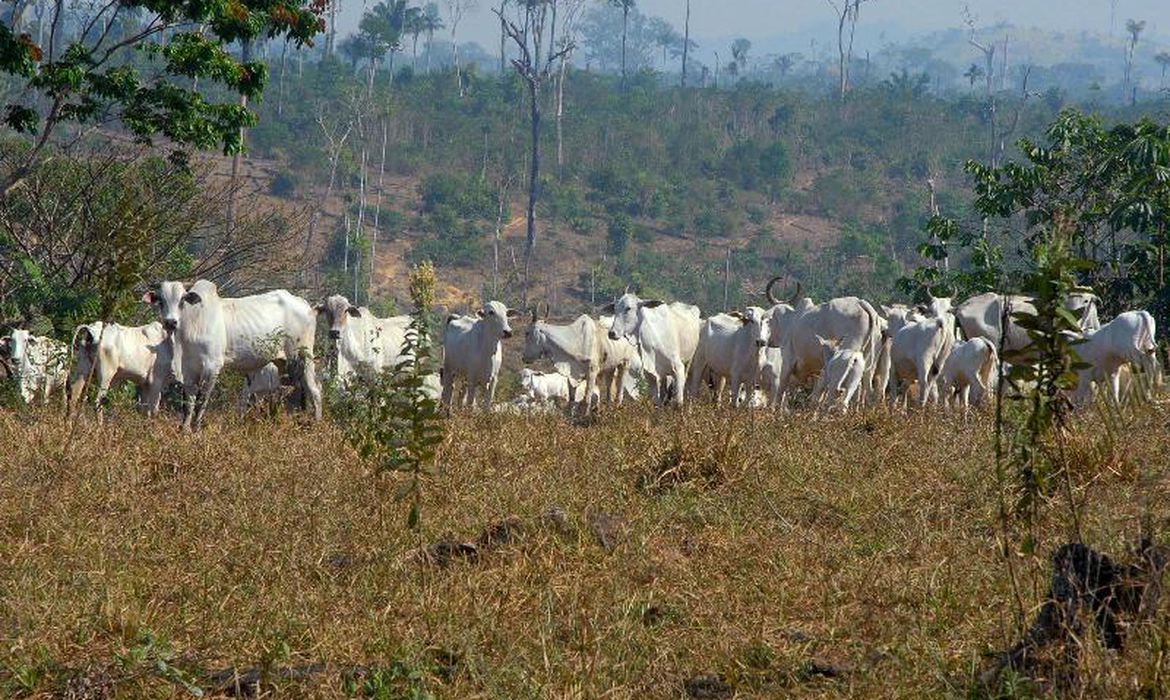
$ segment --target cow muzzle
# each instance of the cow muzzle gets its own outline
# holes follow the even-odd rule
[[[614,341],[619,340],[619,337],[617,333],[616,334],[613,330],[609,330],[611,331],[608,331],[608,335],[609,339]]]
[[[162,322],[162,326],[164,330],[168,332],[172,332],[176,330],[178,323],[176,319],[164,319]]]
[[[757,347],[762,348],[766,346],[767,345],[767,341],[763,339],[756,339],[755,343]]]
[[[332,340],[338,340],[341,334],[339,330],[331,329],[328,334],[329,338]]]
[[[502,338],[507,339],[511,338],[513,336],[513,332],[510,330],[504,330],[501,334]]]

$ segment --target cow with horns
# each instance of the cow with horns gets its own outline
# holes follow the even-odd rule
[[[773,295],[772,288],[782,278],[774,276],[765,287],[765,296],[772,305],[767,314],[771,329],[769,345],[781,348],[782,363],[779,380],[774,389],[773,403],[784,394],[792,380],[804,383],[822,371],[825,360],[822,341],[833,342],[837,349],[860,351],[865,362],[862,384],[862,394],[871,386],[876,361],[881,345],[881,320],[876,311],[867,301],[853,296],[835,298],[820,304],[814,304],[809,298],[800,296],[801,288],[799,282],[791,299],[782,301]]]

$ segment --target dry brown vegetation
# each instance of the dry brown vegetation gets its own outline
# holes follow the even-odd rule
[[[278,697],[343,697],[342,675],[356,666],[416,671],[415,684],[442,698],[915,697],[967,697],[987,653],[1010,645],[1048,587],[1047,552],[1072,536],[1058,496],[1046,508],[1037,555],[1016,557],[1022,612],[997,545],[997,497],[990,418],[888,413],[817,419],[692,406],[679,413],[634,406],[581,425],[561,416],[462,415],[451,420],[440,475],[425,484],[422,533],[405,529],[406,506],[393,500],[397,476],[371,474],[332,425],[218,415],[201,435],[184,435],[171,420],[148,422],[130,413],[68,426],[58,415],[0,413],[0,696],[181,697],[186,692],[145,663],[127,662],[147,630],[174,652],[169,664],[207,688],[207,673],[234,667],[265,669],[263,692]],[[1166,540],[1170,419],[1165,405],[1140,409],[1107,432],[1088,414],[1071,441],[1075,495],[1085,501],[1085,541],[1120,558],[1131,546],[1145,517]],[[1087,638],[1078,695],[1089,697],[1166,696],[1170,625],[1162,615],[1129,631],[1125,653],[1117,656]],[[408,681],[394,681],[382,697],[407,697]],[[297,679],[283,670],[327,663]]]

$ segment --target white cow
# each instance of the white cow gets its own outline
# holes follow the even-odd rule
[[[583,390],[583,382],[574,382],[570,376],[556,372],[539,372],[526,367],[520,370],[520,379],[523,390],[530,401],[545,403],[556,402],[571,402],[576,393]]]
[[[76,327],[71,344],[75,362],[69,385],[69,410],[75,409],[90,381],[95,381],[97,388],[95,404],[98,408],[114,384],[128,381],[137,386],[140,404],[149,416],[157,415],[162,394],[172,375],[173,348],[172,339],[159,322],[133,327],[98,321]]]
[[[844,411],[849,409],[855,396],[859,394],[865,373],[865,358],[862,351],[837,347],[827,341],[822,341],[823,369],[814,389],[813,398],[816,405],[820,406],[829,400],[831,408],[838,408]]]
[[[467,384],[461,405],[474,406],[477,393],[481,387],[485,392],[483,403],[485,408],[490,409],[493,400],[502,358],[501,340],[512,337],[512,330],[508,319],[516,316],[516,312],[497,301],[490,301],[474,316],[452,315],[448,317],[443,333],[442,403],[450,409],[455,380],[462,376]]]
[[[765,294],[772,306],[767,313],[771,330],[769,345],[782,348],[783,362],[779,391],[782,399],[792,381],[803,385],[822,370],[824,359],[820,338],[836,343],[838,348],[862,351],[866,364],[861,388],[871,387],[881,348],[881,322],[876,310],[866,301],[857,297],[840,297],[818,305],[806,297],[800,298],[800,285],[790,302],[781,302],[772,293],[772,287],[780,278],[776,277],[768,283]]]
[[[237,298],[221,298],[215,284],[207,280],[197,280],[188,291],[181,282],[167,281],[145,294],[142,300],[158,309],[164,330],[173,333],[174,347],[186,404],[183,424],[186,429],[198,429],[220,373],[224,368],[247,374],[260,369],[271,362],[284,366],[286,372],[293,375],[316,419],[321,417],[321,390],[316,378],[313,358],[316,312],[308,302],[284,290]]]
[[[716,377],[716,403],[718,403],[724,382],[730,382],[729,390],[733,405],[741,406],[741,388],[746,387],[748,397],[754,391],[760,369],[762,350],[767,346],[769,333],[766,311],[762,307],[748,306],[741,312],[718,314],[707,319],[701,325],[698,344],[692,360],[688,391],[691,396],[697,395],[708,371]]]
[[[1129,311],[1121,314],[1096,330],[1084,333],[1084,341],[1073,346],[1074,350],[1089,367],[1079,371],[1075,400],[1081,404],[1091,398],[1093,383],[1108,381],[1111,400],[1116,404],[1120,399],[1120,382],[1121,368],[1127,364],[1137,365],[1151,378],[1155,379],[1156,365],[1155,321],[1147,311]]]
[[[565,370],[564,374],[584,380],[585,388],[584,395],[586,411],[591,409],[595,400],[600,401],[599,382],[604,384],[607,398],[620,404],[623,392],[619,390],[625,381],[626,370],[634,346],[624,339],[612,340],[607,337],[607,329],[594,319],[583,314],[568,325],[552,324],[538,317],[534,309],[526,332],[522,358],[527,364],[546,357]],[[615,391],[615,382],[619,388]]]
[[[930,318],[906,324],[893,338],[890,354],[893,377],[904,393],[908,402],[908,385],[917,383],[919,395],[918,400],[920,406],[924,406],[937,392],[936,379],[953,346],[953,320],[949,315],[942,318]]]
[[[368,308],[353,306],[345,296],[332,295],[316,307],[317,312],[325,316],[330,341],[337,344],[337,371],[339,379],[348,380],[356,376],[367,378],[377,375],[385,368],[392,367],[400,361],[403,344],[411,319],[409,315],[384,318],[377,318]]]
[[[998,349],[1002,345],[1007,352],[1022,350],[1032,343],[1026,331],[1010,317],[1016,312],[1037,313],[1032,297],[1020,295],[1002,295],[991,292],[971,297],[954,309],[958,324],[967,338],[983,337],[989,340]],[[1065,300],[1064,307],[1078,315],[1081,330],[1087,332],[1100,328],[1097,305],[1099,301],[1098,296],[1088,293],[1073,293]],[[1006,338],[1002,331],[1005,302],[1007,306],[1008,324]]]
[[[994,390],[998,363],[997,350],[989,339],[978,337],[970,340],[955,343],[949,355],[944,362],[938,380],[942,403],[949,406],[954,398],[965,409],[972,405],[980,405],[988,393]]]
[[[783,368],[783,357],[781,348],[765,346],[760,353],[760,366],[759,383],[765,398],[765,406],[775,407],[779,399],[780,381]]]
[[[674,404],[683,406],[688,366],[693,358],[698,342],[701,321],[698,307],[680,303],[666,304],[657,300],[641,300],[635,294],[627,292],[605,308],[614,315],[608,335],[612,341],[627,338],[636,343],[651,395],[660,407],[666,400],[673,382]]]
[[[33,336],[28,330],[14,329],[8,336],[0,340],[0,347],[9,359],[24,403],[30,404],[37,398],[46,405],[53,392],[65,389],[68,375],[68,346],[47,336]]]

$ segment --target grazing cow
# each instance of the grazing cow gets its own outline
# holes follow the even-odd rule
[[[996,347],[987,338],[975,338],[955,343],[949,355],[944,362],[938,380],[942,403],[945,407],[955,398],[965,410],[972,404],[979,406],[987,394],[994,389],[998,357]]]
[[[590,410],[595,399],[600,401],[599,380],[605,384],[607,398],[620,404],[623,392],[614,390],[614,382],[624,383],[627,365],[633,352],[633,346],[625,339],[612,340],[607,337],[607,331],[597,320],[583,314],[568,325],[551,324],[538,317],[534,309],[526,332],[522,358],[527,364],[547,357],[564,370],[568,376],[584,379],[585,385],[584,395],[586,412]]]
[[[1006,352],[1018,351],[1030,345],[1031,341],[1026,331],[1010,316],[1016,312],[1037,313],[1032,297],[1017,295],[1002,295],[990,292],[971,297],[958,306],[954,311],[958,324],[967,338],[983,337],[989,340],[998,349],[1002,345]],[[1099,300],[1097,296],[1089,293],[1073,293],[1065,300],[1064,307],[1078,316],[1081,330],[1087,332],[1100,328],[1097,307]],[[1001,330],[1005,301],[1009,317],[1006,338]]]
[[[387,318],[377,318],[368,308],[353,306],[345,296],[332,295],[316,307],[317,312],[324,315],[328,328],[329,339],[337,346],[337,376],[344,381],[357,376],[370,378],[380,373],[384,368],[393,367],[399,362],[407,329],[411,320],[411,316],[398,316]]]
[[[1136,365],[1151,378],[1156,380],[1156,363],[1155,324],[1153,317],[1147,311],[1129,311],[1121,314],[1098,329],[1084,333],[1082,342],[1074,345],[1073,349],[1089,367],[1079,370],[1077,387],[1074,398],[1077,403],[1083,403],[1092,397],[1093,383],[1108,381],[1112,402],[1117,403],[1120,399],[1121,367],[1131,363]]]
[[[556,372],[539,372],[526,367],[520,370],[520,377],[521,385],[530,401],[546,403],[558,401],[568,403],[572,401],[576,391],[580,391],[582,382],[574,382],[569,376]]]
[[[688,367],[693,357],[698,343],[701,320],[698,307],[680,303],[665,304],[657,300],[643,300],[628,291],[605,309],[614,315],[608,335],[612,341],[627,338],[636,343],[651,395],[658,406],[665,402],[673,384],[674,404],[683,406]]]
[[[876,310],[865,300],[855,297],[836,298],[818,305],[806,297],[800,297],[800,284],[790,302],[781,302],[772,293],[772,287],[781,278],[777,277],[769,281],[764,294],[772,305],[767,314],[771,330],[769,345],[782,348],[783,362],[779,391],[782,398],[793,379],[802,385],[822,370],[824,359],[820,338],[835,342],[839,348],[861,351],[866,363],[862,386],[863,394],[872,383],[881,346],[881,322]]]
[[[516,316],[516,312],[497,301],[490,301],[474,316],[452,315],[448,317],[443,333],[442,404],[450,409],[455,379],[462,376],[467,384],[461,405],[474,406],[477,393],[481,388],[485,390],[483,405],[490,410],[494,396],[502,357],[501,340],[512,337],[512,330],[508,319]]]
[[[50,397],[54,392],[65,388],[68,374],[68,347],[59,341],[43,336],[33,336],[28,330],[16,329],[0,341],[0,348],[9,359],[13,373],[18,382],[19,391],[25,403],[31,404],[38,396],[42,404],[47,404]]]
[[[769,330],[765,309],[755,306],[748,306],[742,313],[718,314],[709,318],[702,323],[697,348],[692,361],[688,390],[691,396],[697,395],[706,372],[712,373],[717,380],[715,400],[718,404],[724,382],[729,380],[732,405],[741,406],[741,387],[746,387],[748,397],[753,392],[759,374],[762,351],[768,344]]]
[[[900,385],[904,383],[908,402],[908,385],[917,383],[919,395],[917,400],[922,407],[937,391],[935,381],[953,345],[953,320],[949,315],[941,318],[930,318],[908,323],[893,337],[890,355],[894,381]]]
[[[207,280],[197,280],[188,291],[181,282],[167,281],[145,294],[143,301],[157,308],[164,330],[172,334],[185,398],[184,428],[190,430],[201,426],[206,407],[221,371],[225,368],[246,374],[260,369],[272,361],[294,376],[316,420],[321,417],[321,390],[316,378],[313,359],[316,313],[309,303],[283,289],[235,299],[219,297],[217,285]]]
[[[172,339],[159,322],[133,327],[99,321],[76,327],[71,345],[75,361],[68,390],[70,411],[74,410],[83,396],[85,388],[92,379],[97,385],[95,404],[100,410],[102,402],[114,384],[127,381],[135,385],[138,390],[140,404],[149,416],[157,415],[162,394],[172,375],[173,348]]]
[[[828,399],[832,408],[838,408],[844,411],[850,408],[854,396],[859,394],[865,373],[865,358],[861,351],[836,347],[827,341],[822,341],[823,369],[814,389],[813,398],[816,405],[821,406]]]

